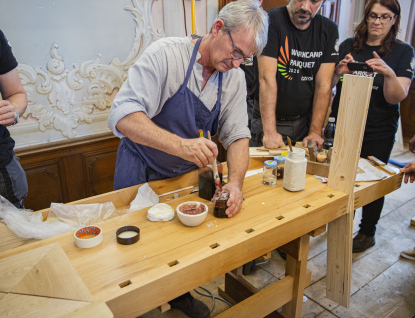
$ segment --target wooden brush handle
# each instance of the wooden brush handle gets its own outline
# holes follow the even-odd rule
[[[216,159],[215,157],[212,163],[214,177],[215,179],[218,174]],[[208,133],[208,138],[211,142],[211,135],[209,130]]]

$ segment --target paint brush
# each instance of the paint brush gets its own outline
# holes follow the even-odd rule
[[[287,135],[287,140],[289,145],[290,151],[293,152],[291,140]]]
[[[214,179],[215,186],[218,191],[220,191],[222,190],[222,186],[219,175],[217,167],[216,159],[215,157],[212,163]],[[208,133],[208,138],[211,142],[211,135],[209,130]]]

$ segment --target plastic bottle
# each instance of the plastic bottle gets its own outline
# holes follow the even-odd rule
[[[305,188],[305,184],[307,164],[307,160],[305,157],[305,150],[297,148],[292,150],[293,152],[290,151],[287,158],[285,160],[285,164],[283,180],[283,186],[286,190],[291,191],[300,191]]]
[[[324,131],[324,138],[323,149],[329,150],[333,145],[334,138],[336,125],[335,122],[335,118],[333,117],[329,117],[328,123]]]

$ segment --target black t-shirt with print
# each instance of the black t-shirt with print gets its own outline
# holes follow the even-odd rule
[[[369,141],[380,140],[394,136],[398,128],[399,112],[399,103],[394,105],[386,102],[383,92],[384,76],[380,74],[354,71],[353,74],[363,76],[374,77],[373,85],[364,135],[364,141]],[[382,58],[385,62],[395,73],[397,77],[405,77],[413,79],[414,71],[414,50],[410,45],[398,40],[396,40],[393,44],[390,52]],[[351,53],[355,61],[364,62],[370,59],[374,58],[373,51],[378,51],[381,46],[370,46],[365,44],[361,52],[357,52],[353,51],[354,38],[349,38],[340,45],[340,59],[342,59],[349,53]],[[333,101],[331,117],[337,117],[342,86],[343,77],[341,77],[336,87],[336,95]]]
[[[271,9],[268,11],[270,24],[269,25],[268,42],[263,51],[264,55],[278,59],[278,70],[276,75],[278,91],[277,94],[277,117],[282,116],[294,116],[311,112],[313,103],[315,84],[315,77],[320,67],[321,63],[338,63],[338,57],[339,39],[337,25],[329,19],[318,14],[312,19],[308,28],[304,30],[297,29],[292,23],[286,6]]]
[[[17,62],[12,53],[11,48],[8,41],[2,31],[0,29],[0,75],[7,73],[17,67]],[[0,125],[0,168],[5,166],[12,160],[13,154],[13,149],[15,144],[14,140],[10,137],[10,133],[5,126]]]

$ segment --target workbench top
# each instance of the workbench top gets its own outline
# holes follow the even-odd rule
[[[44,240],[28,242],[17,237],[2,223],[0,229],[0,259],[55,242],[59,243],[95,299],[105,301],[116,316],[127,317],[140,315],[247,262],[314,230],[346,213],[348,196],[323,184],[313,176],[307,174],[305,190],[298,192],[289,192],[282,188],[282,180],[277,186],[267,186],[262,183],[262,174],[258,174],[245,179],[243,191],[245,198],[241,211],[232,219],[218,219],[213,217],[213,204],[198,197],[198,193],[181,195],[178,199],[172,199],[166,202],[174,208],[184,201],[197,200],[205,202],[210,208],[206,219],[199,227],[187,227],[182,224],[177,216],[170,222],[151,222],[147,220],[147,208],[107,220],[96,224],[103,229],[103,241],[99,246],[89,249],[82,249],[75,246],[73,232],[69,232]],[[400,187],[402,175],[397,175],[381,181],[360,183],[355,188],[355,209]],[[133,225],[140,228],[141,236],[140,241],[135,244],[127,246],[116,243],[116,229],[126,225]],[[125,208],[129,203],[120,201],[120,193],[130,191],[124,189],[101,196],[95,201],[104,202],[116,197],[116,209]],[[156,192],[160,193],[160,187],[157,187]],[[22,245],[13,249],[9,249],[17,245]]]

